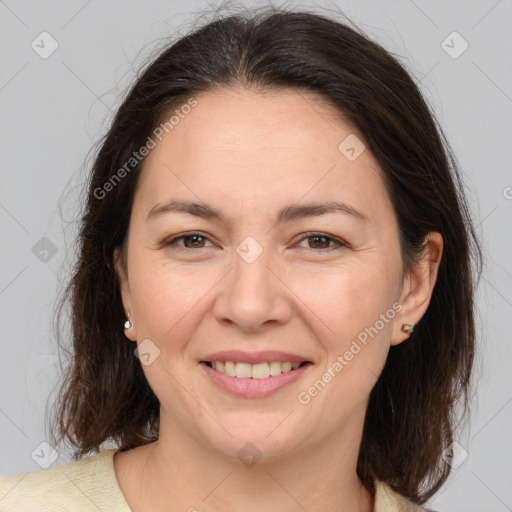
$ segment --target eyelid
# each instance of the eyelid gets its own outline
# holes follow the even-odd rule
[[[311,231],[309,232],[302,233],[299,242],[301,242],[309,238],[318,237],[323,237],[333,242],[337,245],[322,249],[318,249],[308,248],[316,252],[320,252],[320,253],[343,248],[348,246],[348,244],[339,238],[324,232],[319,232]],[[165,241],[162,246],[169,246],[174,245],[177,241],[188,237],[197,236],[209,241],[212,243],[207,234],[199,231],[192,231],[183,233]],[[200,249],[204,249],[207,247],[200,247],[195,249],[177,245],[176,250],[194,251]],[[307,247],[301,247],[307,249]]]

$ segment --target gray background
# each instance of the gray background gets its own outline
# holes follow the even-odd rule
[[[70,460],[68,453],[59,453],[56,462],[46,444],[45,409],[51,403],[60,362],[50,322],[56,295],[65,282],[74,250],[76,207],[81,202],[80,187],[86,176],[85,156],[104,131],[134,73],[163,37],[183,35],[197,12],[219,4],[199,2],[30,1],[0,0],[0,98],[1,126],[0,221],[2,240],[0,275],[1,354],[0,363],[0,476],[38,470],[45,464],[61,464]],[[441,122],[463,170],[477,230],[484,244],[486,264],[477,295],[479,351],[476,367],[477,381],[470,424],[456,439],[470,454],[431,503],[431,507],[447,512],[500,512],[512,509],[512,407],[510,321],[512,314],[512,174],[511,170],[512,56],[512,4],[511,0],[447,1],[396,0],[392,1],[340,1],[318,5],[341,10],[373,38],[401,58],[416,79]],[[30,45],[44,31],[48,31],[60,46],[45,60]],[[442,42],[456,30],[470,46],[456,59],[443,49]],[[462,49],[463,41],[457,37],[446,42],[456,54]],[[35,245],[46,236],[56,249]],[[313,2],[288,3],[288,7],[314,7]]]

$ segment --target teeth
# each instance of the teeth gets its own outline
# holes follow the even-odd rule
[[[225,362],[224,365],[225,366],[224,373],[229,376],[234,377],[235,375],[235,363],[233,362]],[[214,368],[217,369],[217,367]]]
[[[279,362],[271,362],[270,365],[270,375],[275,376],[280,375],[281,371],[281,363]]]
[[[257,379],[264,379],[270,377],[270,371],[269,364],[265,362],[252,365],[247,364],[246,366],[250,367],[249,373],[250,373],[252,378]],[[237,363],[237,365],[239,364],[241,363]]]
[[[250,378],[251,376],[251,367],[252,365],[244,363],[237,362],[235,366],[235,376],[239,378]]]
[[[282,373],[286,373],[299,367],[301,363],[295,362],[296,363],[286,362],[283,363],[276,361],[270,363],[266,362],[253,364],[239,362],[227,361],[225,362],[212,362],[212,368],[231,377],[243,378],[264,379],[268,378],[270,376],[277,376]]]

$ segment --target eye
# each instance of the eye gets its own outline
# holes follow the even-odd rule
[[[324,233],[318,232],[309,232],[311,233],[306,233],[306,235],[301,241],[309,240],[313,242],[313,247],[310,243],[308,244],[309,248],[320,249],[318,252],[334,249],[338,249],[346,246],[347,244],[340,240]],[[334,243],[334,246],[332,245],[329,246],[330,243]]]
[[[204,243],[208,240],[203,233],[197,232],[191,232],[183,234],[164,242],[164,246],[176,246],[172,248],[179,250],[196,249],[200,249],[205,247]],[[183,240],[184,245],[179,245],[175,242]]]
[[[188,233],[184,233],[167,241],[162,245],[178,250],[200,249],[208,247],[204,244],[209,240],[202,232],[192,232]],[[305,234],[306,236],[301,239],[301,243],[309,239],[310,241],[307,248],[316,249],[320,249],[315,252],[321,252],[338,249],[346,247],[346,243],[325,233],[319,232],[310,232]],[[183,241],[183,245],[176,243],[179,241]]]

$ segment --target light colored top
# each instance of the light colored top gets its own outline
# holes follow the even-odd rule
[[[114,449],[105,449],[96,455],[44,470],[15,476],[0,477],[0,512],[85,512],[89,511],[132,512],[123,495],[116,479],[113,462]],[[409,502],[397,494],[388,486],[381,482],[376,482],[375,508],[373,512],[417,512],[425,510]]]

